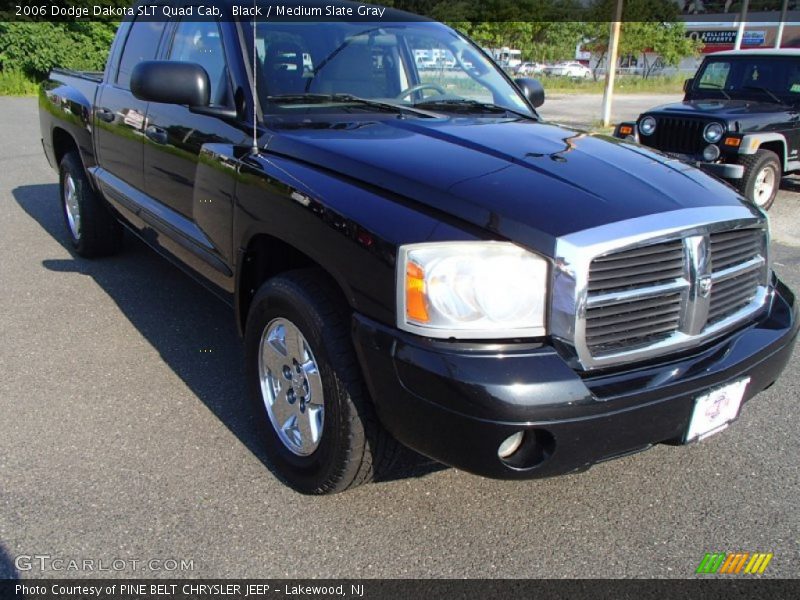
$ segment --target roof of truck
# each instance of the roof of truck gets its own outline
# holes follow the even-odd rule
[[[760,49],[734,50],[717,52],[707,55],[710,58],[721,56],[777,56],[800,57],[800,48],[793,48],[789,49]]]

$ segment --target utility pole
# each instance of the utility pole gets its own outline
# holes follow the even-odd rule
[[[749,5],[749,0],[743,0],[738,27],[734,50],[741,50],[742,40],[744,35],[746,19]]]
[[[781,46],[785,23],[787,14],[788,6],[788,0],[783,0],[782,9],[781,15],[778,28],[776,35],[775,48],[779,49]]]
[[[616,0],[616,5],[614,19],[611,24],[610,35],[607,57],[607,68],[603,100],[602,113],[602,119],[603,127],[609,127],[611,120],[611,110],[616,69],[622,14],[623,0]]]

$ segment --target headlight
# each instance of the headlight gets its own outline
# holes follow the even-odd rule
[[[546,334],[545,322],[548,281],[548,262],[543,258],[508,242],[463,241],[459,242],[425,243],[401,246],[399,250],[397,276],[397,325],[401,329],[430,337],[476,339],[542,336]]]
[[[654,117],[648,116],[643,118],[639,124],[639,132],[643,135],[649,136],[655,131],[656,127],[656,121]]]
[[[720,141],[724,133],[724,128],[720,123],[712,122],[705,127],[703,135],[705,140],[710,143],[714,144]]]

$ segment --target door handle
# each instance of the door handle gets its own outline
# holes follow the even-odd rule
[[[113,122],[115,118],[115,113],[107,108],[100,108],[96,110],[96,114],[97,118],[104,122],[109,123]]]
[[[165,129],[153,125],[149,125],[145,131],[145,135],[152,141],[159,144],[166,144],[168,139],[167,132]]]

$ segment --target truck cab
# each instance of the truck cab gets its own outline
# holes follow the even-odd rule
[[[763,210],[769,209],[776,198],[782,176],[800,170],[800,129],[798,107],[800,100],[800,50],[756,50],[721,52],[706,57],[694,78],[688,79],[684,86],[685,94],[682,102],[658,106],[641,114],[636,122],[622,122],[615,129],[615,137],[632,140],[699,167],[731,183],[750,201]]]

